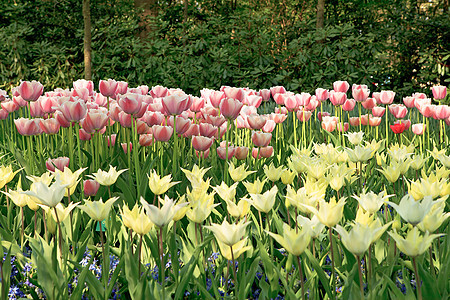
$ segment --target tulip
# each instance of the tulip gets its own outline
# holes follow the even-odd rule
[[[39,125],[39,126],[44,133],[51,135],[59,133],[60,125],[56,118],[49,118],[51,119],[40,120]]]
[[[360,118],[358,117],[350,117],[349,120],[349,124],[352,126],[359,126],[360,122]]]
[[[389,110],[394,117],[398,119],[402,119],[406,116],[407,112],[407,108],[404,106],[400,104],[401,105],[395,104],[389,106]]]
[[[232,246],[234,247],[228,247],[230,246],[226,245],[219,240],[217,241],[221,253],[224,258],[230,261],[238,259],[243,253],[251,249],[253,247],[249,246],[246,246],[248,237],[245,237],[245,238],[241,240],[237,243]]]
[[[184,96],[172,95],[171,96],[167,96],[163,98],[162,103],[165,113],[169,115],[178,115],[189,108],[190,107],[192,102],[191,102],[190,98],[185,95]]]
[[[148,176],[149,183],[148,184],[153,194],[158,195],[164,194],[170,188],[175,185],[179,183],[179,181],[177,182],[171,182],[172,180],[172,175],[168,175],[162,178],[157,174],[155,170],[153,170]]]
[[[284,169],[281,175],[281,180],[283,184],[288,185],[293,183],[294,179],[297,174],[297,173],[292,171],[288,169]]]
[[[393,102],[395,96],[395,92],[391,91],[381,91],[380,96],[380,102],[385,105],[390,104]]]
[[[99,83],[99,89],[101,94],[106,97],[115,97],[116,93],[116,90],[118,86],[118,84],[115,80],[111,79],[106,80],[100,80]]]
[[[118,103],[120,107],[125,113],[130,114],[135,114],[139,112],[141,108],[142,104],[142,95],[130,93],[128,93],[118,96],[119,100],[118,99]]]
[[[365,100],[366,101],[361,102],[362,106],[366,109],[369,110],[375,108],[377,104],[375,98],[369,98]]]
[[[217,153],[220,159],[226,160],[226,159],[230,160],[235,154],[235,148],[233,147],[228,147],[228,159],[226,153],[227,149],[224,147],[217,147]]]
[[[244,98],[243,102],[244,104],[257,108],[261,105],[262,101],[263,100],[261,96],[253,95],[248,95]]]
[[[62,113],[65,119],[69,122],[78,122],[85,118],[86,116],[87,111],[87,107],[84,101],[80,100],[77,100],[73,101],[67,101],[60,105],[59,109]]]
[[[8,113],[11,113],[18,110],[19,109],[19,105],[12,101],[4,101],[6,102],[2,102],[1,105],[2,109]]]
[[[115,198],[111,198],[105,202],[103,202],[101,198],[97,201],[90,201],[86,200],[84,201],[84,205],[79,205],[78,208],[82,210],[87,214],[94,220],[100,222],[108,217],[109,214],[112,206],[119,198],[120,197],[113,197]]]
[[[394,203],[389,201],[386,202],[392,206],[403,219],[414,226],[421,222],[425,216],[429,212],[431,208],[436,202],[432,202],[433,198],[430,196],[424,197],[423,200],[416,201],[411,195],[407,194],[401,200],[399,204]]]
[[[26,101],[35,101],[42,95],[44,86],[39,82],[32,80],[34,81],[28,82],[30,81],[22,81],[19,87],[18,88],[18,92],[22,98]]]
[[[273,98],[275,94],[281,94],[286,93],[286,89],[282,86],[273,86],[275,87],[271,87],[270,90],[272,96]]]
[[[363,102],[369,97],[370,91],[367,87],[368,86],[360,85],[355,85],[355,83],[352,87],[352,95],[355,101],[359,102]]]
[[[353,133],[348,133],[344,135],[347,136],[347,137],[350,143],[354,145],[358,145],[362,142],[364,134],[364,132],[355,132]]]
[[[235,150],[235,155],[234,153],[235,158],[239,160],[243,160],[247,158],[248,157],[249,149],[250,148],[244,147],[236,147]]]
[[[369,247],[372,242],[372,239],[374,231],[368,225],[364,225],[359,223],[355,223],[352,228],[348,233],[341,225],[336,225],[335,229],[341,237],[342,242],[347,249],[353,254],[358,257],[360,257],[367,251]]]
[[[343,213],[343,209],[346,202],[344,197],[337,202],[333,196],[330,201],[331,202],[327,202],[323,199],[319,199],[319,209],[316,209],[315,207],[303,204],[302,205],[311,212],[318,217],[319,221],[326,226],[330,228],[334,227],[338,223],[342,217]]]
[[[267,179],[265,179],[262,181],[258,180],[260,179],[258,177],[253,183],[249,182],[243,182],[243,183],[246,188],[248,193],[251,194],[259,194],[261,193],[265,183],[266,183]]]
[[[214,193],[209,194],[205,191],[201,192],[202,191],[196,192],[193,191],[192,193],[188,192],[187,195],[191,205],[190,209],[186,213],[187,218],[195,223],[200,224],[204,222],[209,216],[214,208],[220,204],[214,204]]]
[[[136,204],[130,212],[129,208],[125,205],[123,206],[123,210],[121,210],[122,222],[126,227],[132,229],[136,233],[142,236],[147,234],[152,229],[153,225],[148,216],[139,208],[137,204]]]
[[[445,99],[447,92],[447,87],[443,86],[433,86],[432,89],[433,96],[436,100],[440,100]]]
[[[336,128],[337,124],[337,120],[333,117],[324,116],[321,125],[322,125],[322,129],[327,130],[325,131],[332,132]]]
[[[398,124],[390,125],[391,130],[396,134],[400,134],[406,129],[406,125],[404,123],[400,123]]]
[[[93,94],[94,85],[92,81],[88,81],[83,79],[79,79],[79,80],[73,82],[73,88],[75,89],[79,89],[84,88],[88,90],[88,93],[91,97]]]
[[[385,197],[385,193],[384,191],[377,194],[371,191],[367,194],[364,189],[363,192],[360,196],[353,195],[352,197],[357,200],[359,204],[363,209],[371,214],[374,214],[378,212],[382,205],[386,203],[386,199],[387,199],[395,195],[386,195]]]
[[[238,182],[242,181],[249,175],[256,172],[257,171],[247,171],[247,167],[243,164],[236,168],[232,162],[229,163],[228,171],[230,175],[230,177],[234,180],[232,181]]]
[[[98,169],[97,173],[93,173],[92,175],[88,175],[88,176],[96,181],[101,185],[106,186],[110,186],[116,182],[120,174],[128,170],[126,169],[121,170],[116,172],[116,168],[110,165],[110,168],[108,172],[103,171],[100,169]]]
[[[14,122],[19,133],[20,134],[24,136],[29,136],[38,135],[42,133],[42,131],[39,125],[39,121],[38,119],[34,119],[18,118],[20,119],[15,119]]]
[[[372,113],[374,117],[382,117],[384,114],[386,109],[383,107],[373,107],[372,109]]]
[[[334,106],[339,106],[344,104],[347,99],[347,96],[345,92],[330,91],[330,100]]]
[[[422,237],[418,228],[414,227],[411,231],[410,229],[405,239],[401,236],[394,230],[394,232],[388,232],[391,237],[396,241],[398,249],[407,255],[412,257],[416,257],[422,254],[430,247],[433,240],[438,237],[442,236],[444,234],[430,234],[427,231]]]
[[[267,191],[263,194],[250,194],[250,195],[252,199],[248,200],[250,204],[254,206],[258,211],[267,213],[273,208],[278,190],[277,186],[275,184],[271,189]]]
[[[63,185],[61,181],[58,178],[51,186],[47,186],[44,182],[33,182],[34,190],[26,191],[22,192],[30,196],[36,197],[42,204],[47,206],[51,208],[55,206],[60,203],[66,191],[67,185]]]
[[[243,100],[245,95],[242,89],[241,88],[229,87],[225,87],[223,90],[224,93],[226,98],[229,98],[237,100],[240,102]]]
[[[413,124],[412,126],[412,130],[414,134],[419,135],[423,135],[424,132],[426,128],[426,124]]]
[[[195,150],[200,151],[204,151],[208,150],[211,146],[214,140],[211,138],[200,136],[193,136],[192,139],[192,145]]]
[[[295,256],[298,256],[302,254],[308,246],[310,242],[311,238],[310,231],[306,228],[300,231],[293,229],[287,224],[283,222],[283,235],[276,234],[266,231],[271,236],[280,244],[284,247],[287,252]]]
[[[232,185],[229,187],[223,180],[220,186],[212,187],[215,192],[225,201],[234,201],[235,199],[236,192],[236,188],[238,184],[238,182],[236,182]]]
[[[166,96],[168,92],[168,89],[165,87],[157,85],[157,86],[152,87],[150,94],[155,98],[161,98]]]
[[[354,108],[356,104],[356,101],[353,99],[348,99],[343,103],[342,108],[345,111],[352,111]]]
[[[173,127],[167,126],[163,126],[156,125],[152,126],[152,127],[154,139],[158,141],[167,142],[171,137],[173,133]]]
[[[280,180],[282,172],[284,171],[283,165],[280,165],[277,169],[274,165],[273,162],[269,165],[270,166],[264,165],[264,172],[266,176],[270,181],[274,182]]]
[[[46,166],[47,170],[52,171],[50,172],[55,172],[55,168],[61,171],[64,171],[64,168],[69,166],[69,158],[67,157],[58,157],[60,158],[53,159],[49,158],[46,162]]]
[[[222,115],[226,118],[230,120],[232,120],[236,119],[239,114],[239,113],[242,108],[243,104],[239,101],[232,98],[226,98],[221,100],[219,107]]]
[[[415,98],[413,97],[404,97],[403,100],[404,105],[408,108],[412,108],[415,107]]]
[[[241,241],[245,234],[246,228],[251,222],[241,223],[243,222],[229,224],[225,219],[221,225],[215,224],[214,223],[209,226],[204,227],[212,231],[217,240],[228,246],[232,247],[240,241]]]
[[[265,116],[255,115],[249,115],[247,119],[248,123],[252,129],[257,130],[258,130],[262,129],[265,125],[267,121],[266,117]]]
[[[325,226],[325,225],[320,222],[316,215],[315,215],[310,219],[307,218],[301,215],[298,215],[297,220],[298,224],[302,227],[304,231],[308,231],[308,234],[314,239],[319,237]]]
[[[272,134],[270,133],[257,132],[253,132],[252,135],[252,141],[256,147],[264,147],[268,146],[271,140],[272,136]]]
[[[434,118],[438,120],[442,120],[446,119],[450,117],[450,106],[446,105],[437,105],[434,112]]]
[[[301,122],[307,122],[310,118],[312,114],[310,111],[300,110],[298,110],[296,115],[297,115],[298,120]]]
[[[173,219],[173,218],[178,211],[189,203],[184,203],[175,205],[174,201],[166,196],[165,195],[163,207],[159,208],[149,203],[142,198],[142,196],[140,200],[146,211],[147,215],[152,223],[158,227],[161,228],[169,224]],[[159,198],[159,201],[162,202],[162,198]]]

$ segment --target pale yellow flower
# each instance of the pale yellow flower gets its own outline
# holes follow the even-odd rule
[[[346,197],[341,198],[337,203],[334,197],[332,197],[329,203],[322,199],[319,200],[319,210],[314,207],[302,204],[304,206],[311,212],[316,215],[321,223],[328,227],[332,227],[336,225],[341,219],[343,214],[343,209],[346,202]]]
[[[232,246],[238,243],[242,239],[246,232],[246,228],[251,222],[241,223],[243,222],[237,223],[228,223],[225,219],[221,225],[213,223],[209,226],[203,226],[211,231],[212,231],[217,240],[218,240],[225,244],[225,245]]]
[[[93,173],[93,175],[89,175],[87,176],[95,180],[101,185],[106,186],[110,186],[116,182],[120,174],[126,171],[127,171],[127,169],[119,170],[121,171],[116,171],[115,167],[110,166],[110,168],[108,172],[103,171],[100,169],[96,172],[98,173]]]
[[[267,191],[263,194],[250,194],[250,195],[252,199],[248,201],[259,211],[267,213],[272,209],[275,203],[276,196],[278,192],[278,188],[275,184],[271,189]]]
[[[281,177],[281,175],[284,170],[283,165],[282,165],[277,168],[276,169],[274,165],[273,162],[269,165],[270,166],[264,165],[264,172],[266,176],[269,180],[273,182],[278,181]]]
[[[164,199],[164,205],[160,208],[150,204],[141,197],[140,202],[144,207],[149,218],[152,223],[161,228],[169,224],[173,219],[173,218],[178,211],[189,203],[174,204],[176,203],[166,195]],[[159,201],[163,201],[160,198]]]
[[[405,239],[401,236],[394,230],[394,232],[388,232],[390,236],[394,239],[400,251],[411,257],[415,257],[422,254],[430,247],[433,240],[438,237],[443,235],[441,234],[431,234],[427,231],[422,237],[418,228],[414,227],[411,231],[410,229]]]
[[[233,185],[229,186],[224,182],[222,181],[221,185],[220,186],[212,187],[215,192],[225,201],[229,200],[230,201],[234,201],[236,193],[236,188],[238,184],[238,182],[235,182]]]
[[[295,256],[302,254],[309,244],[311,239],[311,235],[309,234],[309,230],[305,229],[299,230],[293,229],[287,224],[283,222],[283,233],[282,235],[271,233],[273,232],[266,231],[269,235],[273,237],[276,241],[284,247],[287,252]]]
[[[335,229],[339,234],[341,236],[341,240],[344,245],[347,249],[349,251],[360,258],[367,250],[372,242],[373,231],[368,225],[359,223],[355,223],[350,231],[348,233],[341,225],[336,225]]]
[[[247,166],[246,168],[245,164],[241,164],[239,167],[235,168],[234,164],[231,162],[229,162],[229,166],[228,171],[230,175],[230,176],[235,182],[239,182],[245,179],[249,175],[256,172],[257,171],[247,171]]]
[[[171,182],[172,180],[172,175],[170,174],[166,176],[161,178],[156,172],[156,170],[153,170],[148,176],[148,180],[149,180],[148,184],[151,191],[156,195],[161,195],[165,193],[169,189],[173,186],[181,182],[178,181],[176,182]]]
[[[105,202],[103,202],[101,198],[97,201],[93,201],[85,200],[83,205],[78,206],[78,208],[82,210],[92,218],[93,220],[101,222],[102,220],[106,219],[110,212],[112,205],[120,198],[118,197],[113,197],[115,198],[111,198]]]
[[[243,183],[246,188],[248,193],[251,194],[260,194],[262,191],[267,179],[265,179],[262,181],[258,180],[260,179],[258,177],[253,183],[249,182],[243,182]]]

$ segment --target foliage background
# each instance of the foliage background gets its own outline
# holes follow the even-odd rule
[[[325,28],[316,30],[316,1],[303,0],[260,0],[236,1],[233,7],[229,1],[204,0],[188,1],[187,6],[181,1],[152,1],[151,14],[136,7],[135,1],[123,0],[91,0],[93,81],[109,78],[128,81],[133,86],[144,84],[177,87],[196,95],[205,87],[218,89],[221,85],[246,86],[253,88],[268,88],[275,85],[283,85],[289,90],[311,92],[317,87],[331,87],[334,80],[368,84],[371,90],[392,89],[401,97],[419,91],[426,91],[430,95],[429,86],[437,84],[448,85],[450,62],[450,20],[447,1],[381,0],[325,0]],[[83,28],[82,1],[76,0],[4,0],[0,9],[0,88],[8,90],[23,80],[40,80],[48,90],[58,87],[69,88],[74,80],[83,78]]]

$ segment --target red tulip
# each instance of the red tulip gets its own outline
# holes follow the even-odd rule
[[[405,130],[408,130],[411,126],[411,121],[409,120],[398,120],[394,122],[394,124],[398,124],[401,123],[405,125]]]
[[[406,129],[406,125],[403,123],[397,123],[399,124],[390,125],[391,130],[396,134],[400,134],[401,133]]]
[[[92,179],[87,179],[89,180],[85,180],[83,185],[84,187],[84,195],[87,197],[91,196],[95,196],[100,186],[100,185],[97,181]]]
[[[44,86],[39,82],[32,80],[34,81],[28,82],[30,81],[22,81],[19,87],[18,88],[18,92],[23,99],[27,101],[35,101],[42,95]]]

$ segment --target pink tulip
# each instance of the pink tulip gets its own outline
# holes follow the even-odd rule
[[[127,93],[128,87],[128,83],[123,81],[119,81],[118,80],[117,85],[114,95],[114,99],[115,98],[119,95],[123,95]]]
[[[299,110],[298,110],[296,115],[297,115],[298,120],[301,122],[306,122],[311,118],[312,114],[312,112],[311,111]]]
[[[166,142],[170,139],[173,134],[173,127],[168,126],[164,126],[154,125],[153,127],[152,125],[153,134],[154,138],[158,141]]]
[[[42,131],[47,134],[51,135],[59,133],[60,125],[56,118],[48,118],[50,119],[42,120],[40,121],[39,125]]]
[[[434,112],[434,118],[438,120],[442,120],[446,119],[450,117],[450,107],[447,105],[437,105]]]
[[[200,124],[199,125],[199,134],[202,136],[208,137],[212,137],[216,135],[218,130],[219,129],[215,126],[208,123],[202,123]]]
[[[265,116],[255,115],[251,115],[247,117],[247,121],[250,127],[255,130],[259,130],[263,128],[267,121],[266,117]]]
[[[379,126],[381,124],[382,118],[380,117],[370,116],[369,121],[369,125],[373,127]]]
[[[227,98],[231,98],[237,100],[241,102],[243,101],[245,95],[243,90],[240,88],[231,87],[227,87],[222,91],[225,93],[225,97]]]
[[[190,107],[190,110],[194,112],[200,112],[200,110],[204,107],[205,103],[205,100],[203,98],[195,97],[191,97],[192,101],[192,103]]]
[[[384,114],[386,109],[384,108],[386,107],[373,107],[372,109],[372,113],[374,117],[382,117]]]
[[[450,126],[450,117],[446,119],[445,118],[445,122],[447,126]]]
[[[131,115],[126,113],[122,111],[119,114],[119,121],[122,127],[129,128],[133,127],[132,126],[132,117]]]
[[[82,79],[78,80],[73,82],[73,87],[75,90],[78,89],[84,88],[88,90],[88,94],[89,96],[93,96],[93,93],[94,85],[92,81],[89,81]]]
[[[368,99],[370,92],[370,90],[364,85],[353,85],[352,88],[352,95],[355,101],[360,102],[366,101]]]
[[[413,97],[404,97],[403,100],[404,103],[407,108],[411,108],[415,107],[414,101],[415,103],[415,98]]]
[[[274,151],[273,147],[271,146],[266,146],[268,147],[264,147],[260,148],[260,156],[266,158],[268,158],[272,156]]]
[[[221,101],[219,107],[222,115],[226,118],[230,120],[232,120],[236,119],[239,114],[240,110],[241,110],[243,105],[240,101],[230,98],[226,98]]]
[[[70,125],[69,121],[66,119],[61,111],[56,111],[54,115],[55,119],[57,120],[61,127],[68,128]]]
[[[339,92],[346,93],[348,90],[350,86],[348,82],[346,81],[336,81],[333,83],[333,87],[335,92]]]
[[[15,102],[19,107],[23,107],[27,106],[28,102],[24,100],[21,96],[13,96],[13,102]]]
[[[426,94],[424,93],[413,93],[412,96],[413,97],[416,99],[426,99],[428,98]]]
[[[150,92],[151,96],[155,98],[161,98],[166,96],[168,92],[168,89],[165,87],[157,85],[159,86],[153,86]]]
[[[208,150],[201,152],[203,151],[197,151],[196,149],[195,153],[198,158],[202,158],[203,159],[208,158],[210,153],[210,149],[206,149]]]
[[[298,105],[296,97],[293,95],[289,96],[282,96],[284,97],[284,101],[283,101],[285,106],[289,112],[291,112],[298,109]]]
[[[49,114],[54,113],[58,104],[55,97],[41,97],[39,101],[42,109],[44,112]]]
[[[5,110],[4,109],[0,109],[0,120],[4,120],[8,118],[9,113]]]
[[[87,107],[84,101],[80,100],[76,100],[72,101],[67,101],[63,103],[63,104],[59,106],[59,109],[63,114],[66,120],[70,122],[78,122],[84,118],[85,118],[87,111]]]
[[[281,94],[286,93],[286,89],[282,86],[273,86],[275,87],[271,87],[270,90],[272,96],[274,99],[274,95],[277,94]]]
[[[347,132],[349,128],[349,123],[345,122],[343,126],[344,130],[343,132]],[[342,132],[342,123],[338,122],[336,127],[339,132]]]
[[[65,167],[69,168],[69,158],[67,157],[58,157],[60,158],[52,159],[50,158],[45,162],[47,170],[52,171],[50,172],[55,172],[55,168],[63,172]]]
[[[325,101],[329,98],[329,94],[328,90],[321,88],[317,88],[315,92],[316,98],[317,100],[322,102]]]
[[[235,150],[235,155],[234,153],[235,158],[239,160],[243,160],[247,158],[248,157],[249,149],[248,147],[236,147]]]
[[[347,96],[345,92],[341,92],[331,91],[329,96],[330,98],[330,100],[334,106],[336,106],[343,105],[347,99]]]
[[[318,112],[317,117],[318,115],[318,120],[321,121],[322,121],[323,116],[324,117],[328,117],[332,115],[328,112]]]
[[[432,89],[433,96],[436,100],[440,100],[445,99],[447,92],[447,87],[443,86],[433,86]]]
[[[30,101],[29,106],[31,117],[38,118],[43,117],[45,116],[45,112],[42,109],[41,105],[40,100],[36,100],[38,101],[31,102]]]
[[[42,95],[44,87],[41,83],[33,80],[34,81],[28,82],[30,81],[22,81],[19,87],[18,88],[18,92],[22,98],[26,101],[35,101]]]
[[[191,123],[190,127],[188,129],[183,135],[185,138],[189,138],[193,136],[200,135],[200,131],[199,126],[198,124],[193,124]]]
[[[86,130],[82,128],[80,129],[79,130],[79,136],[80,140],[84,141],[88,141],[92,139],[92,137],[91,133],[86,132]]]
[[[238,129],[242,129],[246,128],[248,129],[247,125],[248,125],[247,117],[242,117],[241,115],[237,117],[235,121],[236,122],[236,126]]]
[[[435,115],[435,111],[436,107],[435,105],[424,104],[426,105],[422,105],[419,110],[421,114],[427,118],[433,117]]]
[[[210,124],[214,126],[219,127],[223,125],[226,121],[226,119],[222,116],[218,116],[206,115],[205,121]]]
[[[128,145],[128,146],[127,148],[127,143],[121,143],[121,146],[125,154],[127,154],[129,149],[130,153],[131,152],[133,148],[132,142],[131,141]]]
[[[112,79],[107,79],[109,80],[100,80],[99,83],[99,89],[101,94],[106,97],[115,97],[115,93],[118,85],[117,81],[116,81]]]
[[[306,110],[311,111],[315,110],[321,103],[321,102],[317,100],[315,96],[312,96],[310,100],[310,103],[306,106],[305,107]]]
[[[8,99],[8,95],[6,91],[1,89],[0,90],[0,102],[4,101],[7,97]]]
[[[21,118],[14,120],[14,122],[19,133],[20,134],[24,136],[29,136],[38,135],[42,133],[42,131],[40,127],[39,126],[39,119],[32,119]]]
[[[287,115],[286,114],[272,113],[270,116],[271,119],[277,124],[283,123],[287,118]]]
[[[414,134],[419,135],[423,135],[423,132],[424,134],[426,128],[426,124],[413,124],[412,126],[412,130]]]
[[[368,125],[368,114],[364,114],[366,115],[362,115],[361,118],[360,123],[361,121],[361,125],[366,126]]]
[[[262,98],[261,96],[253,95],[248,95],[244,97],[243,103],[252,107],[258,108],[261,104],[262,102]]]
[[[125,113],[133,115],[139,112],[141,108],[142,104],[142,95],[137,94],[125,93],[127,94],[119,95],[118,98],[118,103],[120,107]]]
[[[89,180],[85,180],[83,185],[85,198],[86,197],[95,196],[97,193],[100,186],[100,185],[97,181],[92,179],[87,179]]]
[[[282,114],[287,115],[288,111],[286,107],[280,107],[282,108],[275,107],[274,113],[275,112],[277,114]]]
[[[223,160],[225,160],[227,157],[226,148],[224,147],[217,147],[217,153],[219,158]],[[228,147],[228,160],[230,160],[235,154],[235,148],[233,147]]]
[[[220,103],[224,98],[225,100],[225,93],[220,91],[212,91],[210,95],[209,100],[210,104],[215,108],[218,108],[220,104]]]
[[[270,90],[268,89],[261,89],[259,92],[259,96],[263,97],[262,98],[262,101],[269,101],[270,99]]]
[[[311,100],[311,95],[308,93],[303,93],[299,94],[296,94],[295,97],[297,101],[297,105],[300,106],[308,106]]]
[[[262,158],[260,151],[261,148],[253,148],[252,151],[252,156],[254,159],[258,159]],[[259,156],[258,154],[259,152]]]
[[[421,111],[423,106],[426,105],[431,105],[431,99],[429,98],[422,99],[420,98],[415,98],[414,104],[416,108],[420,111]]]
[[[11,101],[6,101],[1,103],[1,105],[2,109],[9,113],[11,113],[18,110],[19,109],[19,105],[15,103],[16,102],[9,100]]]
[[[250,115],[254,115],[258,114],[257,110],[256,108],[252,106],[248,106],[244,105],[240,111],[239,114],[244,117],[245,115],[245,117]]]
[[[372,96],[376,101],[376,102],[378,105],[382,104],[381,99],[380,100],[381,93],[379,92],[374,92],[373,91]]]
[[[252,140],[253,144],[257,147],[264,147],[268,146],[271,140],[272,136],[272,134],[271,133],[267,133],[256,131],[252,133]]]
[[[77,88],[79,89],[74,89],[72,92],[72,96],[75,97],[77,97],[85,101],[88,101],[90,99],[89,90],[85,88]]]
[[[402,119],[406,116],[407,112],[407,108],[403,105],[399,104],[394,104],[389,106],[389,110],[392,115],[397,119]]]
[[[395,92],[391,91],[381,91],[380,96],[380,100],[381,104],[386,104],[384,105],[391,104],[393,101],[395,96]]]
[[[143,118],[145,122],[146,122],[148,126],[159,125],[161,125],[162,124],[164,120],[164,116],[162,113],[158,112],[147,111],[144,115]]]
[[[364,108],[368,110],[373,109],[377,104],[376,99],[374,98],[368,98],[368,99],[362,102],[361,103]]]
[[[103,96],[101,93],[95,93],[94,98],[95,103],[99,105],[99,106],[106,107],[108,102],[106,101],[108,100],[107,97]]]
[[[153,138],[152,134],[142,134],[140,135],[139,136],[139,142],[140,146],[144,147],[151,146],[153,143]]]
[[[274,129],[276,125],[275,121],[271,120],[267,120],[266,123],[262,129],[264,132],[269,133],[273,132]]]
[[[398,120],[393,123],[395,124],[404,124],[405,126],[405,130],[408,130],[411,126],[411,121],[409,120]]]
[[[183,134],[190,128],[191,122],[189,119],[186,119],[182,117],[177,117],[176,120],[176,133],[180,134],[181,135]],[[173,127],[174,123],[174,118],[172,117],[171,116],[168,120],[168,125]]]
[[[210,148],[214,140],[213,138],[210,138],[202,136],[193,136],[192,139],[192,145],[195,150],[200,151],[205,151]]]
[[[352,111],[354,108],[356,104],[356,101],[353,99],[347,99],[342,106],[342,109],[345,111]]]
[[[359,126],[360,122],[360,118],[358,117],[350,117],[349,120],[349,124],[352,126]]]
[[[117,134],[112,134],[111,136],[107,136],[105,137],[107,144],[108,147],[112,147],[114,146],[116,142]]]
[[[189,108],[190,107],[192,102],[191,102],[190,98],[186,96],[171,95],[163,98],[162,103],[162,104],[164,108],[164,112],[168,115],[178,115]]]

